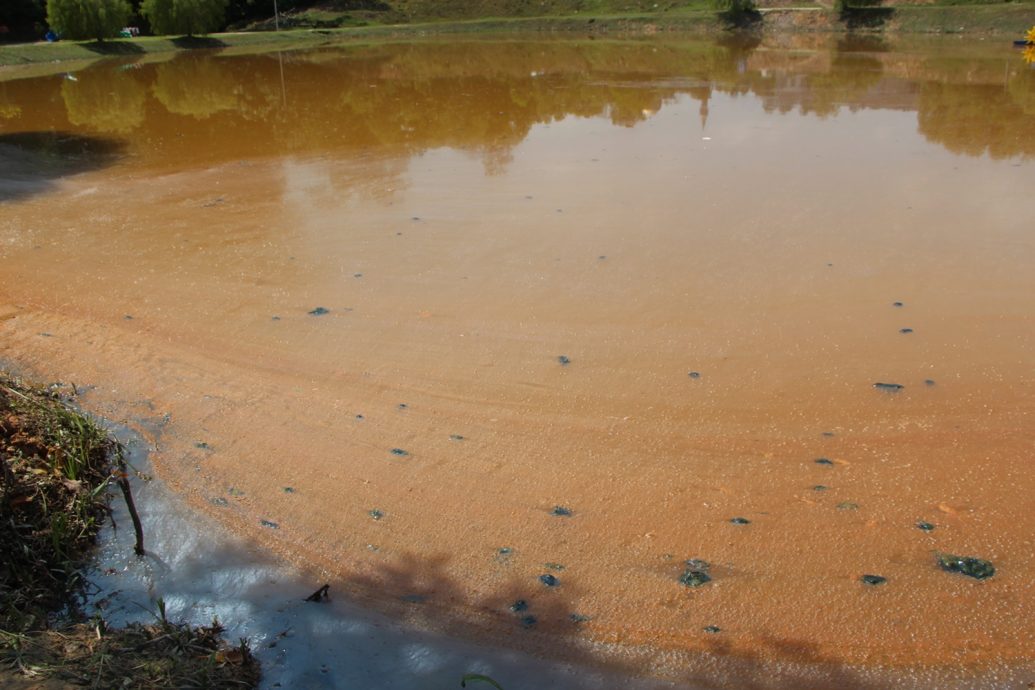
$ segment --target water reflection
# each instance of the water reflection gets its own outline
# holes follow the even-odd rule
[[[634,127],[683,94],[699,102],[702,122],[706,122],[713,92],[758,98],[766,111],[831,117],[846,109],[916,110],[920,134],[956,153],[1002,157],[1033,153],[1035,73],[993,49],[949,59],[939,50],[893,51],[881,42],[844,39],[830,45],[794,50],[750,42],[476,42],[460,44],[415,43],[244,57],[186,54],[158,64],[112,66],[105,63],[79,72],[74,79],[55,77],[8,82],[0,93],[0,126],[11,131],[41,128],[124,135],[145,150],[141,162],[171,166],[271,154],[315,154],[330,150],[376,150],[391,155],[412,155],[443,146],[480,153],[490,174],[506,168],[513,148],[527,137],[532,126],[571,117],[605,116],[616,126]]]
[[[95,132],[124,134],[141,127],[145,118],[146,84],[138,81],[126,71],[86,70],[80,76],[66,78],[61,85],[61,94],[70,124]]]

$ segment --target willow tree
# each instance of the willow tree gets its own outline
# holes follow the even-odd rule
[[[228,0],[143,0],[140,11],[147,19],[155,33],[169,35],[185,35],[189,36],[208,33],[221,27],[225,16]]]
[[[100,41],[106,38],[116,37],[124,26],[132,11],[127,0],[47,0],[47,22],[50,27],[65,38],[74,39],[95,39]]]

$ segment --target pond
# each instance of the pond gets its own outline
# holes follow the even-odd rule
[[[676,682],[880,687],[922,677],[942,687],[996,687],[1035,680],[1035,477],[1030,470],[1035,434],[1035,75],[1005,41],[807,37],[755,39],[568,40],[512,37],[351,45],[272,54],[187,53],[108,62],[45,77],[0,73],[0,356],[48,379],[77,384],[89,410],[126,423],[150,442],[156,472],[191,507],[362,605],[428,630]]]

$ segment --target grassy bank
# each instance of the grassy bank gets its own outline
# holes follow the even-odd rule
[[[617,14],[593,14],[591,10],[572,14],[557,14],[558,4],[545,4],[543,16],[483,16],[479,18],[429,18],[430,9],[419,14],[429,21],[402,24],[378,23],[362,26],[347,26],[356,18],[324,9],[312,9],[285,17],[282,31],[242,31],[191,38],[146,37],[111,40],[100,43],[91,41],[0,45],[0,66],[85,61],[114,56],[129,57],[196,49],[219,49],[229,53],[267,52],[357,41],[457,34],[527,33],[581,36],[590,35],[642,35],[668,31],[695,34],[719,33],[732,26],[698,0],[689,3],[664,3],[657,10],[643,11],[635,8]],[[1020,37],[1035,21],[1035,2],[1022,2],[968,5],[909,5],[860,9],[843,21],[831,11],[808,0],[772,13],[764,12],[750,28],[760,31],[871,31],[895,33],[993,33]],[[504,11],[504,0],[486,0],[485,11]],[[451,5],[436,6],[440,14],[448,15]],[[589,9],[595,11],[613,7],[596,4]],[[795,21],[796,14],[809,21]],[[473,14],[471,6],[463,14]]]
[[[106,517],[108,489],[122,476],[116,462],[122,449],[103,429],[73,409],[53,391],[32,387],[0,372],[0,548],[5,555],[0,565],[0,685],[7,687],[32,682],[71,683],[101,688],[253,687],[258,680],[258,668],[245,644],[231,648],[220,638],[220,626],[196,627],[167,621],[159,599],[153,624],[111,630],[100,617],[86,620],[80,609],[84,584],[81,573],[92,552],[99,529]]]

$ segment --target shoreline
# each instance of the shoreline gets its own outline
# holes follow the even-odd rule
[[[760,8],[757,19],[744,26],[734,27],[711,11],[691,11],[669,14],[635,14],[592,17],[554,16],[525,18],[499,18],[355,27],[217,33],[195,38],[150,36],[133,39],[114,39],[101,44],[89,41],[63,41],[51,44],[44,42],[0,45],[0,80],[12,74],[12,68],[46,64],[66,65],[78,61],[89,63],[101,59],[136,58],[197,50],[219,50],[227,54],[243,54],[340,45],[351,45],[441,36],[470,35],[518,37],[528,35],[598,39],[648,37],[661,34],[697,36],[730,33],[767,34],[823,33],[830,34],[890,36],[919,35],[961,35],[965,36],[1014,35],[1018,38],[1035,23],[1035,3],[1011,3],[998,5],[928,6],[914,5],[856,10],[855,19],[843,20],[821,7],[784,7]]]

